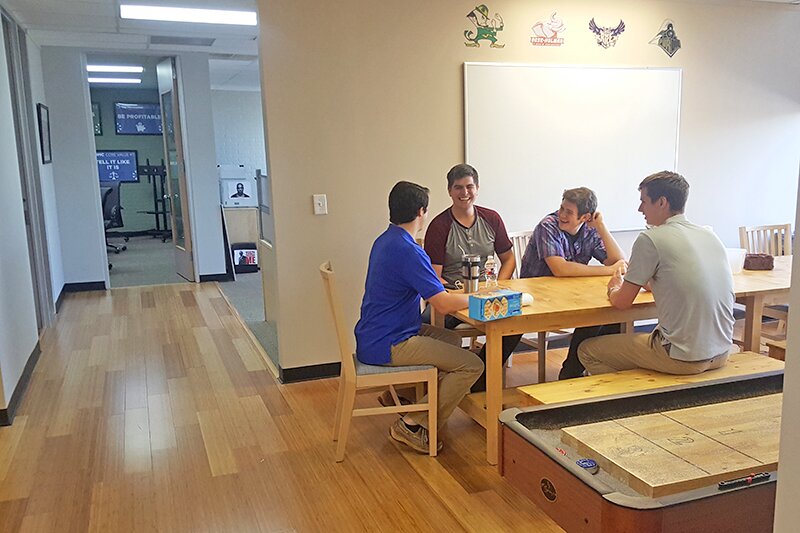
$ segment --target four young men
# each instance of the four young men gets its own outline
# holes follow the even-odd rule
[[[612,275],[608,285],[608,300],[620,310],[631,306],[640,289],[653,290],[660,324],[652,334],[619,335],[619,324],[576,329],[559,379],[581,376],[585,369],[594,374],[641,367],[677,374],[697,373],[724,365],[731,345],[733,325],[733,281],[722,242],[709,230],[689,223],[683,215],[689,184],[678,173],[661,172],[648,177],[640,184],[641,200],[640,209],[649,227],[635,241],[629,265],[604,223],[594,192],[585,188],[565,190],[560,209],[544,218],[536,227],[521,264],[522,277]],[[420,300],[427,300],[436,311],[445,315],[468,306],[468,295],[445,291],[444,283],[454,283],[460,276],[461,255],[467,253],[496,254],[501,263],[498,279],[509,279],[515,267],[511,244],[499,214],[473,204],[479,188],[477,171],[468,165],[457,165],[448,174],[448,191],[454,204],[435,218],[427,230],[424,251],[414,240],[425,224],[429,189],[410,182],[399,181],[389,194],[390,223],[388,229],[373,243],[359,321],[356,326],[357,356],[362,363],[376,365],[434,365],[440,370],[438,423],[441,427],[467,392],[484,374],[484,358],[460,347],[460,337],[451,331],[421,323]],[[428,453],[427,414],[418,412],[405,415],[390,427],[391,437],[421,453]],[[503,338],[503,359],[508,357],[520,337]],[[602,264],[588,265],[592,257]]]

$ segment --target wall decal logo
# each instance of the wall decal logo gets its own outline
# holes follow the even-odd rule
[[[533,35],[530,39],[531,44],[535,46],[560,46],[564,43],[564,39],[558,35],[566,31],[566,27],[562,19],[559,17],[557,12],[553,12],[550,16],[549,20],[545,21],[539,21],[532,26]]]
[[[616,28],[608,27],[598,27],[593,17],[589,23],[589,28],[596,36],[597,44],[606,49],[614,47],[620,34],[625,30],[625,23],[621,20]]]
[[[681,43],[676,34],[674,28],[673,21],[667,20],[662,25],[661,29],[649,43],[657,45],[671,58],[681,47]]]
[[[480,4],[466,16],[475,27],[476,31],[468,30],[464,30],[464,35],[467,41],[465,45],[469,47],[479,47],[481,39],[490,41],[490,47],[495,48],[503,48],[506,44],[497,44],[497,33],[504,29],[504,22],[501,16],[495,12],[495,18],[489,19],[489,10],[485,4]]]

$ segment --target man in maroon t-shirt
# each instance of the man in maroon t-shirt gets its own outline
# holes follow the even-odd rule
[[[497,255],[501,265],[497,276],[498,280],[510,279],[515,269],[515,259],[512,245],[501,217],[497,212],[474,204],[479,188],[479,179],[477,170],[468,164],[460,164],[453,167],[447,174],[448,192],[452,200],[452,206],[439,214],[429,224],[425,236],[424,248],[430,258],[434,270],[445,285],[451,285],[462,279],[461,270],[462,258],[463,254],[475,254],[481,256],[481,278],[485,276],[484,265],[489,255]],[[503,363],[507,360],[522,336],[503,337]],[[472,392],[485,390],[485,372],[472,387]],[[454,317],[448,315],[444,326],[452,329],[461,322]],[[485,363],[485,346],[479,355]]]

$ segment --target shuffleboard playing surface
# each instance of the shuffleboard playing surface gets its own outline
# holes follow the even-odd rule
[[[562,429],[562,442],[574,448],[585,457],[595,459],[602,468],[643,495],[657,498],[757,472],[774,470],[777,466],[780,428],[782,394],[770,394],[764,396],[568,427]]]

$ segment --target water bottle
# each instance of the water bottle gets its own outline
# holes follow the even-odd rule
[[[492,288],[497,287],[497,263],[493,255],[489,255],[486,261],[484,268],[485,268],[486,286],[488,288]]]

